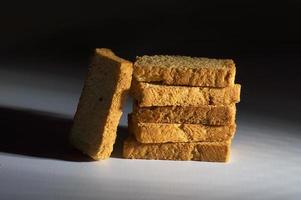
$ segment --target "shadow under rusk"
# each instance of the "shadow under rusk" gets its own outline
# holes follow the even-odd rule
[[[116,141],[114,145],[113,151],[111,155],[111,157],[116,158],[123,158],[123,143],[125,139],[126,139],[129,134],[128,131],[128,127],[124,126],[119,126],[117,132],[117,136]]]
[[[72,119],[66,119],[47,115],[47,113],[42,113],[30,111],[5,108],[0,108],[0,124],[1,130],[0,151],[15,154],[31,156],[45,158],[81,162],[93,161],[91,159],[72,147],[69,143],[69,135],[72,124]]]

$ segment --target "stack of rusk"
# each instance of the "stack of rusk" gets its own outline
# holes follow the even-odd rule
[[[236,130],[235,118],[236,114],[236,108],[235,104],[240,101],[240,85],[234,83],[236,70],[233,60],[225,59],[219,59],[199,58],[183,56],[157,56],[147,56],[137,57],[134,66],[133,79],[131,89],[131,93],[135,100],[133,111],[129,116],[129,129],[131,134],[124,143],[123,153],[125,158],[138,159],[186,160],[193,160],[217,162],[225,162],[229,160],[231,142]]]

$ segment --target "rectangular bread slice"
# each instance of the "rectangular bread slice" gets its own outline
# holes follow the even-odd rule
[[[84,84],[84,86],[74,119],[73,126],[71,131],[70,140],[73,145],[84,153],[96,160],[103,159],[107,159],[111,154],[116,137],[117,128],[122,112],[122,106],[125,100],[126,92],[129,90],[132,76],[132,63],[118,57],[109,49],[97,49]]]
[[[223,88],[194,87],[178,86],[171,86],[161,85],[134,81],[132,81],[131,92],[133,96],[137,101],[140,107],[163,106],[190,106],[213,105],[227,105],[236,103],[240,101],[240,92],[241,86],[238,84]]]
[[[161,106],[149,107],[140,107],[134,102],[133,109],[133,114],[138,122],[157,123],[182,123],[193,124],[216,125],[229,125],[235,123],[236,109],[235,104],[214,106],[215,105],[203,105],[195,107],[193,106],[187,106],[183,107],[179,106],[165,106],[159,107]]]
[[[130,133],[134,134],[138,142],[143,143],[156,143],[179,142],[218,142],[232,139],[235,133],[236,129],[236,124],[225,126],[209,126],[198,124],[181,124],[153,123],[149,123],[137,122],[136,118],[132,115],[128,115],[129,119],[129,129]]]
[[[153,56],[147,56],[137,57],[134,66],[134,70],[133,75],[138,81],[145,82],[159,82],[166,85],[176,85],[197,86],[220,87],[226,87],[234,84],[235,75],[236,71],[235,65],[233,60],[229,59],[218,59],[202,58],[183,56],[176,56],[158,55]]]
[[[226,162],[229,160],[230,152],[231,141],[215,142],[205,142],[183,143],[174,143],[152,144],[143,144],[136,141],[133,137],[130,137],[124,141],[123,154],[124,158],[133,159],[141,159],[164,160],[193,160],[213,162]]]

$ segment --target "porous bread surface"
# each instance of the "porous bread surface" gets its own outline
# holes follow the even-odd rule
[[[175,124],[159,123],[149,123],[137,122],[136,118],[132,115],[128,115],[129,119],[129,127],[130,133],[134,134],[136,139],[141,143],[156,143],[179,142],[216,142],[223,141],[231,139],[234,135],[236,130],[236,124],[225,126],[209,126],[198,124],[179,124],[173,123]]]
[[[233,85],[223,88],[197,87],[175,86],[171,86],[161,85],[149,83],[139,82],[134,80],[132,81],[131,92],[133,96],[137,101],[140,107],[163,106],[190,106],[213,105],[227,105],[239,102],[240,100],[240,90],[241,86],[238,84]]]
[[[132,63],[116,56],[110,49],[96,49],[96,52],[86,78],[75,116],[70,136],[70,140],[73,145],[84,153],[96,160],[103,159],[107,159],[111,154],[116,137],[117,128],[122,112],[122,106],[124,103],[127,91],[129,90],[133,71]]]
[[[235,104],[214,106],[215,105],[203,105],[195,107],[196,106],[165,106],[145,107],[141,107],[137,106],[137,103],[134,103],[133,108],[133,114],[137,120],[137,122],[158,123],[181,123],[194,124],[217,125],[229,125],[235,123],[236,109]]]
[[[215,142],[203,142],[181,143],[172,143],[150,144],[143,144],[136,141],[133,137],[129,137],[124,143],[123,150],[123,154],[124,158],[133,159],[144,159],[167,160],[193,160],[213,162],[226,162],[229,160],[230,152],[231,141]]]
[[[145,82],[160,82],[167,85],[178,85],[199,86],[222,87],[226,87],[234,84],[236,70],[234,61],[230,59],[221,59],[203,58],[184,56],[174,56],[162,55],[148,56],[146,55],[141,57],[137,57],[134,66],[134,70],[133,75],[138,81]]]

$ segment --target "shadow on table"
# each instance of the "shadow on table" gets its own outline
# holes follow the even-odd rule
[[[8,153],[23,155],[38,157],[79,162],[83,162],[94,161],[75,149],[69,144],[68,137],[72,123],[72,120],[59,117],[52,116],[46,113],[35,112],[31,111],[6,108],[0,108],[0,124],[1,130],[0,151]],[[122,141],[124,137],[121,137],[117,139],[112,157],[120,158],[122,155]],[[119,135],[126,135],[128,130],[124,127],[119,127],[118,129]]]

